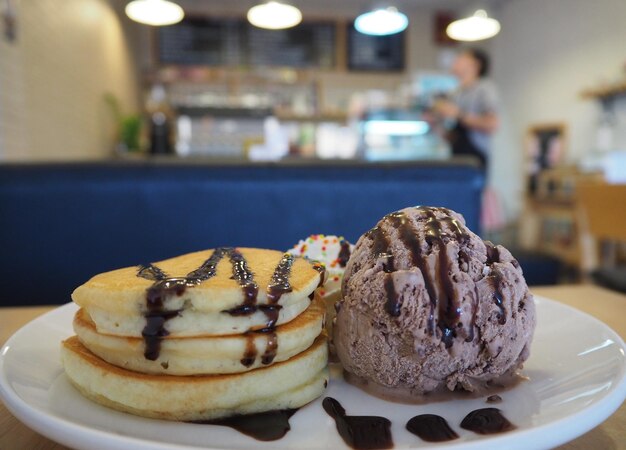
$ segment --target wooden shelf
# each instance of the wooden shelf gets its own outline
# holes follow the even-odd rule
[[[595,88],[591,88],[583,90],[580,95],[584,98],[605,99],[622,95],[626,95],[626,80],[618,82],[601,86]]]
[[[570,197],[559,198],[557,197],[549,198],[551,197],[540,197],[528,196],[526,200],[528,204],[534,208],[541,209],[570,209],[574,207],[575,203],[575,198],[570,196]]]
[[[534,195],[526,194],[524,212],[520,221],[520,243],[526,249],[552,256],[557,258],[569,267],[580,270],[583,266],[583,249],[580,244],[582,228],[578,208],[578,187],[584,182],[595,182],[602,175],[596,174],[582,173],[575,166],[556,168],[544,171],[538,176],[536,184],[537,191]]]
[[[311,84],[315,80],[311,75],[312,71],[305,69],[281,68],[259,69],[253,69],[242,67],[216,67],[168,65],[148,70],[143,73],[143,81],[148,84],[157,83],[179,83],[177,82],[204,84],[227,83],[243,83],[264,86],[269,84],[284,85]]]
[[[342,112],[332,112],[309,115],[296,114],[285,112],[276,112],[276,117],[281,121],[306,122],[340,122],[345,123],[347,119],[347,114]]]

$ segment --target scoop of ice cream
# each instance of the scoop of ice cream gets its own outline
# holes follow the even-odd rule
[[[310,236],[304,240],[301,240],[291,249],[287,251],[296,256],[300,256],[310,261],[315,261],[320,263],[326,268],[326,276],[323,284],[316,292],[323,298],[339,296],[346,266],[354,246],[342,237],[339,236],[318,234]]]
[[[387,215],[375,227],[360,238],[347,265],[343,283],[343,300],[339,303],[334,332],[334,341],[337,353],[349,378],[368,388],[371,392],[406,400],[436,391],[454,390],[481,391],[485,388],[512,380],[528,356],[536,320],[534,302],[519,265],[507,249],[484,241],[466,227],[462,216],[445,208],[415,207]]]

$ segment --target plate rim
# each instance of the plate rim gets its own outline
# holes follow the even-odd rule
[[[0,348],[0,398],[11,414],[28,427],[54,441],[71,447],[78,445],[82,448],[100,448],[125,450],[131,446],[136,449],[175,450],[224,450],[216,447],[200,447],[181,444],[159,442],[98,429],[63,418],[31,405],[12,389],[5,368],[5,359],[14,341],[18,339],[39,321],[49,320],[56,315],[63,315],[79,308],[74,303],[68,302],[37,317],[20,327]],[[494,446],[506,443],[508,448],[546,448],[568,442],[586,433],[601,424],[619,408],[626,397],[626,359],[622,362],[619,381],[597,401],[574,413],[547,423],[489,438],[489,445]],[[626,345],[620,335],[599,319],[570,305],[542,296],[534,295],[535,302],[555,305],[596,324],[604,328],[622,351],[626,353]],[[477,450],[485,447],[485,440],[480,439],[475,441],[441,443],[437,447],[441,450]],[[545,430],[554,428],[568,431],[546,435]]]

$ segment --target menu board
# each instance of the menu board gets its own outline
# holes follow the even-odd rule
[[[347,29],[348,45],[348,52],[347,61],[348,69],[354,71],[380,71],[385,72],[402,71],[405,67],[405,50],[406,30],[402,32],[385,36],[374,36],[361,33],[356,30],[353,24],[349,24]]]
[[[325,22],[303,23],[296,27],[284,30],[265,30],[254,27],[246,21],[238,19],[221,19],[190,17],[175,25],[159,28],[158,33],[158,52],[160,62],[164,64],[221,66],[282,66],[300,68],[319,68],[328,69],[335,67],[335,22]]]
[[[239,35],[240,27],[240,21],[230,19],[218,20],[207,18],[187,18],[173,26],[159,27],[158,32],[158,42],[159,58],[162,63],[186,65],[208,65],[213,66],[232,65],[237,66],[242,64],[241,57],[241,44]]]

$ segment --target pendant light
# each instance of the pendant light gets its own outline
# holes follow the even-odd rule
[[[184,16],[184,10],[177,4],[167,0],[135,0],[128,3],[125,9],[127,16],[134,21],[144,24],[155,26],[160,26],[171,25],[180,22]]]
[[[359,15],[355,20],[354,25],[356,30],[361,33],[369,35],[382,36],[396,34],[406,29],[409,21],[407,16],[394,7],[389,7],[385,8],[379,8]]]
[[[486,10],[478,9],[472,16],[455,21],[449,24],[446,30],[447,35],[454,40],[463,41],[477,41],[490,38],[498,34],[501,28],[500,23],[495,19],[488,17]]]
[[[297,7],[275,1],[269,1],[269,2],[257,5],[250,8],[247,14],[247,18],[250,23],[256,27],[273,30],[285,29],[293,27],[299,24],[302,20],[302,16],[301,12]]]

